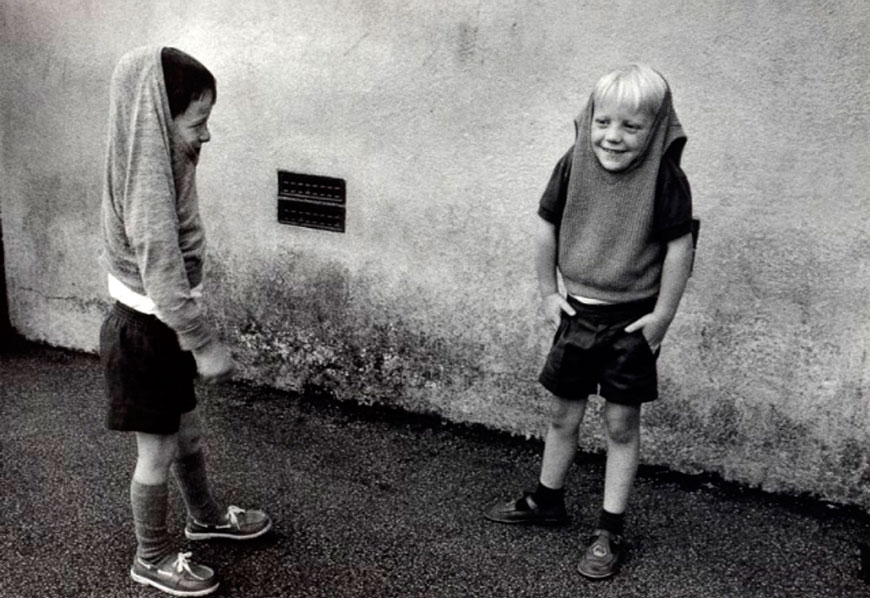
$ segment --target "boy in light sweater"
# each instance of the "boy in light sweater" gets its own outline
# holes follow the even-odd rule
[[[250,539],[268,532],[272,522],[263,511],[219,507],[209,489],[201,441],[202,432],[194,388],[196,374],[209,383],[229,379],[235,366],[231,356],[203,315],[200,305],[205,238],[198,208],[195,173],[202,145],[210,140],[208,120],[217,95],[214,77],[201,63],[177,49],[156,47],[133,50],[121,58],[111,79],[108,146],[102,203],[103,250],[98,260],[108,275],[109,293],[116,302],[101,327],[100,346],[108,401],[107,428],[135,432],[138,454],[129,492],[138,547],[130,573],[133,580],[177,596],[202,596],[219,588],[214,570],[191,560],[191,554],[175,550],[167,531],[167,478],[171,467],[189,513],[184,535],[193,541],[213,538]]]

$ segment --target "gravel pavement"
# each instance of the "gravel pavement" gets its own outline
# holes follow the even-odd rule
[[[251,543],[194,543],[183,540],[183,506],[176,488],[171,488],[170,529],[183,547],[217,569],[222,583],[217,596],[334,598],[401,597],[679,598],[870,597],[870,587],[858,579],[857,543],[868,535],[867,517],[857,511],[804,499],[768,495],[705,476],[686,477],[659,468],[641,467],[628,520],[632,554],[617,578],[591,583],[575,572],[578,557],[600,505],[603,470],[601,455],[581,455],[570,479],[567,501],[573,524],[563,529],[511,527],[486,522],[480,514],[485,506],[534,486],[542,445],[473,426],[446,425],[437,419],[336,403],[322,397],[300,396],[238,384],[198,388],[206,425],[208,464],[218,499],[242,506],[265,508],[275,520],[275,531]],[[136,453],[132,436],[104,430],[100,366],[95,356],[24,343],[0,354],[0,597],[144,597],[164,595],[131,582],[128,572],[135,546],[127,493]]]

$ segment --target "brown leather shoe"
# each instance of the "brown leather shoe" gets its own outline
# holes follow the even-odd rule
[[[599,580],[607,578],[616,573],[622,560],[624,549],[622,537],[605,530],[595,530],[593,540],[586,550],[578,566],[578,571],[587,578]]]
[[[507,503],[498,503],[488,508],[484,513],[484,517],[491,521],[508,524],[522,524],[556,526],[565,526],[570,522],[563,502],[548,508],[541,508],[534,500],[531,493],[527,493],[518,499]]]

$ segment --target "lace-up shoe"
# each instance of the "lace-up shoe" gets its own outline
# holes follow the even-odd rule
[[[185,536],[191,540],[204,540],[218,538],[241,540],[253,539],[266,533],[272,526],[271,520],[262,510],[247,510],[231,505],[227,510],[223,523],[217,524],[205,524],[189,519],[185,528]]]
[[[170,554],[154,564],[148,563],[137,557],[130,571],[131,578],[136,582],[144,585],[148,585],[174,596],[186,597],[191,596],[204,596],[217,590],[219,585],[215,573],[211,568],[192,561],[190,552],[174,554]]]

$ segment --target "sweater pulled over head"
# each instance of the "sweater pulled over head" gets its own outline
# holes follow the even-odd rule
[[[565,206],[559,230],[558,266],[570,294],[611,303],[622,303],[647,299],[657,295],[666,245],[654,239],[653,226],[656,186],[662,158],[666,153],[679,164],[680,154],[686,138],[672,105],[671,93],[668,88],[653,123],[642,154],[624,170],[612,172],[605,169],[594,154],[591,139],[594,99],[590,97],[584,110],[575,122],[577,132]]]
[[[103,248],[98,260],[102,267],[134,292],[147,296],[155,303],[158,317],[176,332],[182,349],[191,350],[204,346],[215,337],[190,290],[202,282],[205,237],[199,214],[195,177],[197,154],[182,137],[171,117],[162,68],[160,47],[145,47],[131,51],[120,59],[111,78],[109,124],[101,213]]]

